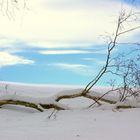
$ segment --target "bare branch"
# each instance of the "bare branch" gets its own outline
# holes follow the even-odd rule
[[[111,54],[113,50],[116,46],[118,42],[117,41],[120,35],[136,30],[140,28],[140,26],[135,27],[128,30],[122,31],[122,27],[124,28],[123,26],[128,20],[129,19],[134,16],[137,16],[135,15],[139,13],[132,13],[132,11],[130,11],[127,15],[125,11],[121,11],[121,12],[118,19],[117,24],[116,30],[114,34],[114,37],[110,39],[111,41],[109,43],[107,47],[108,47],[107,51],[107,55],[105,64],[101,69],[97,75],[96,75],[94,79],[89,82],[83,91],[82,95],[83,94],[84,95],[88,93],[92,88],[102,77],[106,72],[108,68],[109,67]]]
[[[121,35],[135,30],[140,29],[140,26],[136,26],[138,27],[135,27],[125,31],[119,33],[118,35]]]

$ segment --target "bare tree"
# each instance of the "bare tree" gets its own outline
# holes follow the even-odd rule
[[[14,19],[15,18],[15,14],[18,12],[22,11],[23,9],[23,11],[28,9],[27,4],[27,0],[0,0],[0,9],[2,14],[5,15],[10,19]]]
[[[114,60],[114,65],[112,65],[113,69],[115,69],[113,73],[113,70],[108,71],[110,72],[114,75],[115,75],[121,79],[122,79],[120,85],[118,89],[118,93],[120,94],[120,101],[124,101],[128,98],[132,96],[135,97],[137,97],[140,92],[140,68],[139,53],[140,51],[138,46],[138,49],[134,49],[130,52],[126,54],[119,54]],[[133,57],[129,56],[132,55]]]
[[[91,89],[102,77],[107,71],[111,61],[111,54],[114,49],[114,47],[115,49],[118,43],[118,39],[124,34],[131,32],[140,28],[140,26],[132,27],[128,29],[125,29],[125,24],[130,22],[133,18],[133,20],[137,20],[139,15],[139,13],[135,13],[131,11],[127,14],[123,9],[120,13],[119,17],[117,21],[117,24],[116,29],[113,35],[113,37],[110,37],[110,42],[108,43],[107,50],[107,55],[105,64],[101,69],[97,75],[93,80],[89,82],[83,91],[83,95],[87,94]]]

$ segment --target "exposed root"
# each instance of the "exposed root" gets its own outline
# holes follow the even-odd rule
[[[67,109],[63,107],[56,104],[40,104],[41,107],[45,109],[49,109],[53,108],[57,110],[65,110]]]
[[[81,93],[75,93],[77,94],[64,95],[56,96],[58,97],[54,100],[57,102],[58,102],[63,99],[68,99],[72,98],[81,97],[82,96]]]
[[[43,112],[43,110],[37,105],[33,103],[23,101],[19,100],[1,100],[0,102],[0,106],[8,104],[17,105],[19,105],[27,107],[33,108],[41,112]]]
[[[125,105],[119,105],[115,107],[117,108],[115,109],[126,109],[137,108],[135,106]]]

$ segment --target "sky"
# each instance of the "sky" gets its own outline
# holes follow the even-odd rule
[[[117,18],[121,9],[139,11],[140,9],[139,5],[140,1],[138,0],[133,2],[129,0],[106,0],[102,1],[96,0],[37,0],[39,1],[29,0],[25,5],[21,1],[13,7],[13,3],[9,3],[8,11],[5,3],[1,6],[0,20],[1,18],[0,27],[0,81],[4,81],[39,84],[53,84],[84,85],[94,78],[105,62],[107,44],[108,40],[107,36],[111,36],[115,32]],[[120,41],[125,42],[129,40],[133,42],[138,40],[140,31],[136,31],[121,37]],[[122,49],[118,49],[119,47],[114,50],[112,54],[117,54],[121,50],[126,50],[127,45]],[[106,82],[104,80],[109,80],[113,77],[104,77],[100,84],[105,86]]]

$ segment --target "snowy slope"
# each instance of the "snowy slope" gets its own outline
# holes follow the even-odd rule
[[[80,98],[75,99],[62,101],[62,102],[74,108],[73,110],[59,111],[54,114],[49,118],[48,116],[52,113],[53,109],[47,110],[45,112],[41,113],[35,110],[28,108],[7,105],[0,109],[0,140],[132,140],[132,139],[136,140],[140,140],[140,132],[139,134],[140,126],[140,109],[113,110],[107,105],[96,108],[88,109],[84,109],[93,102],[91,100]],[[36,97],[36,98],[41,97],[46,97],[51,96],[60,92],[61,92],[62,94],[63,90],[68,90],[73,89],[78,87],[67,86],[39,85],[30,85],[14,83],[6,83],[1,82],[0,87],[0,95],[8,94],[16,92],[16,94],[21,95]],[[5,88],[5,84],[9,86],[6,92]],[[102,91],[104,89],[98,88],[96,90]]]

